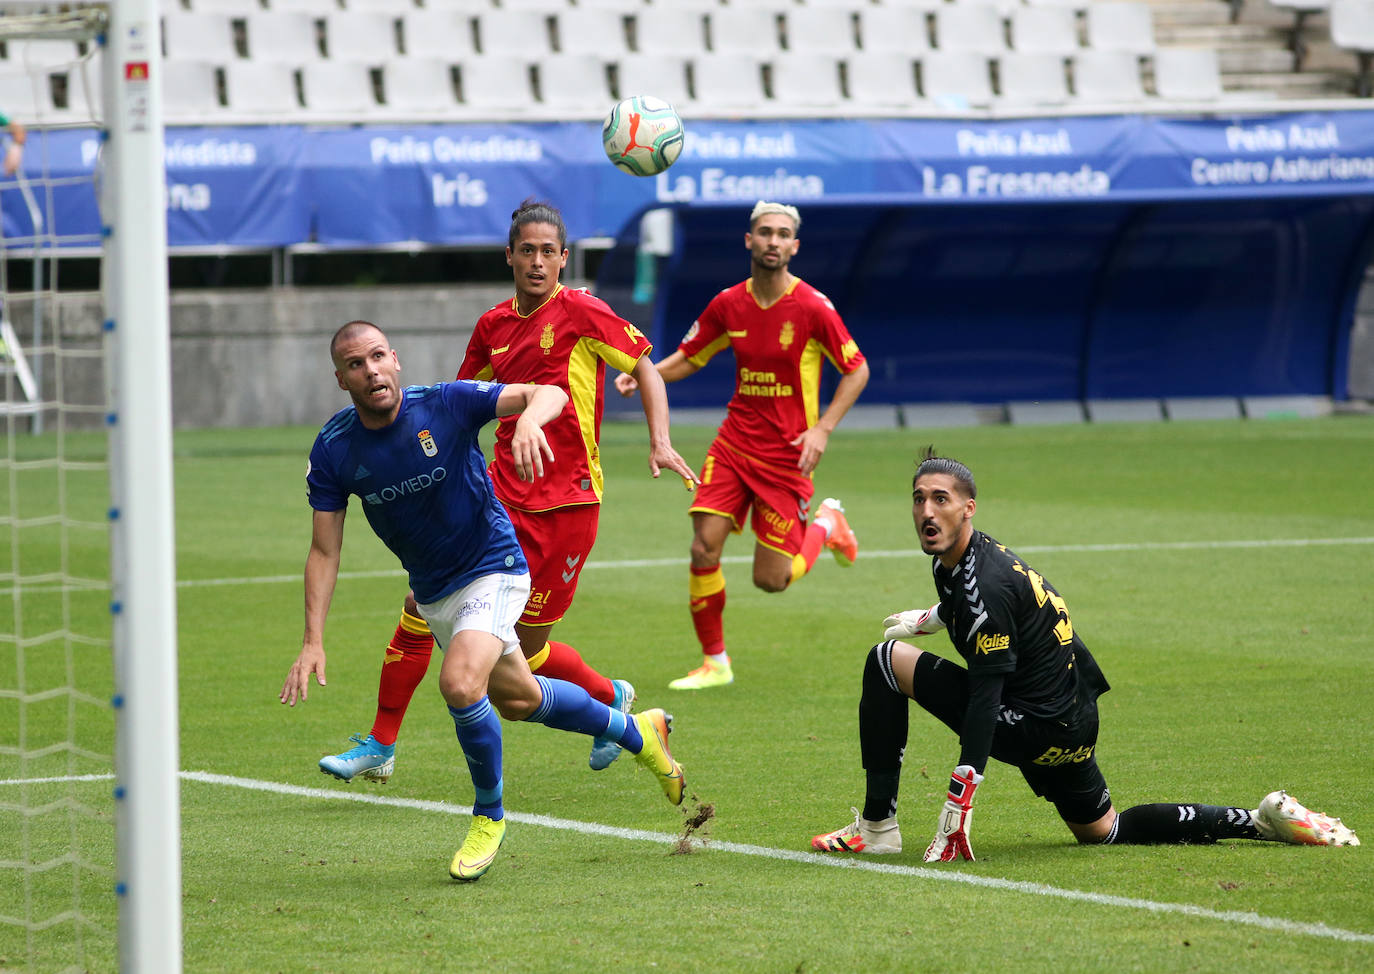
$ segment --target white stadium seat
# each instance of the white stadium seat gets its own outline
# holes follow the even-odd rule
[[[607,80],[606,63],[597,55],[589,53],[565,53],[542,57],[535,65],[538,76],[541,103],[560,112],[579,113],[600,118],[608,112],[613,102]]]
[[[368,62],[334,59],[306,63],[300,70],[302,96],[305,106],[304,114],[308,118],[312,116],[346,120],[363,120],[377,113],[378,105],[371,75],[372,65]]]
[[[227,108],[240,115],[274,121],[283,120],[299,112],[300,106],[296,91],[295,70],[291,65],[275,62],[252,62],[240,60],[224,66],[225,95]]]
[[[485,10],[477,15],[477,22],[480,51],[484,57],[507,55],[535,59],[552,51],[549,35],[549,15],[542,10],[526,9]]]
[[[1022,7],[1012,12],[1010,18],[1011,49],[1015,51],[1025,53],[1071,55],[1079,49],[1077,20],[1072,10],[1064,7]]]
[[[795,53],[805,52],[849,56],[855,52],[855,11],[849,7],[831,6],[811,6],[788,10],[785,15],[785,31],[788,51]]]
[[[1002,25],[1002,15],[994,6],[984,3],[964,3],[960,2],[935,11],[935,50],[950,52],[971,52],[989,55],[997,54],[1006,49]]]
[[[208,62],[189,60],[168,60],[162,65],[161,86],[165,121],[172,125],[218,124],[225,109],[220,100],[217,68]]]
[[[638,13],[634,19],[635,52],[642,54],[669,54],[691,56],[705,51],[705,16],[702,9],[688,6],[675,6]]]
[[[6,41],[7,56],[4,63],[22,70],[40,70],[68,65],[79,57],[79,52],[75,44],[69,41],[40,39],[28,40],[11,40]]]
[[[386,115],[413,117],[446,117],[458,109],[452,64],[446,59],[423,57],[408,57],[391,60],[382,65],[382,86],[385,102],[384,111]]]
[[[690,101],[690,91],[687,81],[687,59],[679,55],[654,55],[630,54],[622,57],[616,62],[617,98],[624,98],[636,95],[651,94],[679,107]]]
[[[712,10],[707,18],[711,52],[749,54],[766,57],[780,49],[778,18],[782,8],[770,3],[763,5],[736,5]]]
[[[699,55],[693,59],[694,103],[696,114],[711,114],[738,115],[763,110],[766,102],[762,79],[762,65],[756,56],[742,53],[708,54]]]
[[[254,61],[298,64],[320,58],[320,53],[315,18],[308,13],[298,12],[260,12],[247,15],[245,21],[248,57]]]
[[[463,106],[468,113],[511,115],[528,113],[535,104],[528,63],[520,58],[504,56],[479,56],[462,61],[459,66]]]
[[[917,56],[930,49],[929,30],[926,11],[918,8],[888,5],[863,10],[860,15],[860,34],[862,50],[866,53],[890,52]]]
[[[999,69],[1000,93],[996,102],[999,107],[1008,108],[1042,107],[1063,105],[1070,99],[1064,58],[1060,54],[1010,52],[1000,56],[998,63]]]
[[[1179,101],[1210,101],[1221,97],[1223,93],[1217,50],[1206,48],[1158,48],[1153,56],[1156,93],[1162,98]]]
[[[1369,97],[1371,90],[1371,63],[1374,59],[1374,5],[1366,0],[1334,0],[1330,12],[1330,28],[1333,45],[1356,52],[1359,63],[1358,94],[1362,97]]]
[[[445,58],[454,62],[476,54],[471,16],[458,11],[445,8],[407,11],[401,18],[402,40],[406,57],[431,58]]]
[[[559,51],[565,54],[574,54],[594,52],[608,58],[619,57],[629,52],[624,15],[619,11],[609,8],[584,8],[580,7],[563,11],[556,17],[556,29]]]
[[[195,13],[182,12],[165,14],[162,19],[164,52],[168,60],[201,60],[223,63],[237,58],[231,16],[224,13]]]
[[[902,109],[916,107],[921,100],[917,91],[915,63],[909,55],[898,51],[882,51],[853,57],[848,60],[846,73],[850,103],[857,110]]]
[[[922,92],[925,98],[939,107],[957,111],[970,106],[989,106],[993,100],[988,58],[982,54],[970,51],[933,51],[922,55],[920,61]]]
[[[772,97],[776,108],[795,111],[800,114],[809,112],[832,113],[843,104],[844,98],[840,80],[839,60],[831,54],[803,52],[799,53],[780,53],[771,58]]]
[[[1139,2],[1098,2],[1088,6],[1086,10],[1086,30],[1087,46],[1096,50],[1113,51],[1126,51],[1138,54],[1148,54],[1155,49],[1153,20],[1149,5]]]
[[[319,17],[339,10],[340,6],[336,0],[266,0],[267,9],[276,12],[300,13],[315,17]]]
[[[1146,97],[1140,77],[1139,58],[1132,52],[1085,50],[1073,57],[1074,93],[1077,102],[1092,104],[1117,104],[1143,102]]]
[[[324,17],[325,49],[329,59],[364,61],[377,64],[397,55],[396,32],[396,18],[387,14],[375,12],[337,12]]]

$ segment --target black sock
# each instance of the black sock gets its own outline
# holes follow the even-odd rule
[[[1135,806],[1120,812],[1104,844],[1156,844],[1171,843],[1204,844],[1230,838],[1260,839],[1260,833],[1254,824],[1252,811],[1240,808],[1192,804],[1168,804],[1161,803]]]
[[[891,642],[874,646],[867,657],[863,677],[859,716],[862,763],[867,773],[866,794],[862,817],[875,822],[895,815],[901,768],[908,731],[908,698],[898,690],[891,669]]]

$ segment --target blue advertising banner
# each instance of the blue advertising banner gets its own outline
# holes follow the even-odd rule
[[[590,123],[478,124],[342,128],[289,126],[168,129],[166,139],[168,230],[173,247],[275,247],[308,242],[343,247],[395,244],[491,244],[503,242],[511,210],[527,195],[551,199],[563,208],[572,238],[615,236],[634,213],[653,203],[746,203],[766,196],[800,202],[886,199],[909,204],[986,204],[1351,196],[1374,194],[1374,112],[1346,111],[1200,119],[1133,115],[990,121],[918,119],[722,121],[688,119],[684,154],[668,172],[641,180],[614,169],[603,156],[598,126]],[[37,132],[26,165],[67,181],[54,194],[56,230],[63,233],[99,234],[92,175],[101,140],[95,130]],[[32,229],[15,183],[5,180],[0,188],[6,238],[21,237]]]

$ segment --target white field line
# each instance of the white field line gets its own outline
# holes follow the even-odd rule
[[[1107,553],[1275,548],[1363,545],[1374,545],[1374,537],[1351,537],[1347,538],[1207,540],[1172,542],[1149,542],[1014,546],[1015,552],[1027,554],[1066,553]],[[266,584],[299,584],[302,577],[300,573],[291,574],[228,578],[179,580],[178,588],[193,588]],[[588,560],[583,569],[635,569],[670,567],[681,568],[688,562],[685,557],[654,559]],[[392,577],[403,578],[406,573],[399,568],[370,571],[339,572],[339,580],[355,580]],[[925,557],[918,549],[881,550],[873,551],[865,549],[860,556],[865,559],[913,558]],[[752,562],[752,555],[724,556],[721,563],[743,564]]]
[[[1174,914],[1229,924],[1254,927],[1277,933],[1317,937],[1345,942],[1374,944],[1374,934],[1352,931],[1317,923],[1300,922],[1242,911],[1221,911],[1188,904],[1162,902],[1055,887],[1039,883],[1016,881],[934,867],[902,865],[746,844],[713,840],[693,843],[698,848],[823,867],[853,869],[917,879],[958,883],[976,887],[1159,914]],[[461,816],[471,815],[471,807],[436,801],[390,797],[361,792],[319,789],[196,771],[182,771],[182,780],[304,798],[342,801]],[[507,818],[516,823],[577,833],[671,846],[680,840],[678,835],[612,826],[507,810]],[[114,775],[86,775],[69,778],[0,780],[0,785],[112,780]]]

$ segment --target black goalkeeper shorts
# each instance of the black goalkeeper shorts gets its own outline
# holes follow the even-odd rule
[[[1063,820],[1076,824],[1092,823],[1105,814],[1111,803],[1109,789],[1095,759],[1099,724],[1095,702],[1080,709],[1076,718],[1068,723],[1025,714],[1003,704],[1000,708],[992,740],[991,757],[1017,768],[1036,795],[1054,804]],[[916,702],[959,735],[962,731],[969,700],[968,673],[963,667],[926,650],[917,661],[914,684]]]

